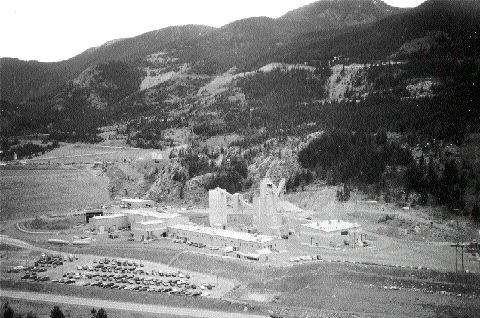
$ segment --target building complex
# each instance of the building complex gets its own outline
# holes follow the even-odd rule
[[[99,232],[106,231],[112,231],[124,228],[130,229],[135,239],[140,241],[153,239],[161,237],[168,237],[199,246],[206,246],[220,248],[226,251],[236,252],[238,257],[242,256],[253,259],[259,259],[261,255],[282,251],[285,247],[284,240],[294,236],[303,244],[313,246],[323,246],[343,243],[360,229],[360,225],[339,220],[323,220],[314,221],[297,216],[297,212],[303,210],[284,200],[285,186],[284,179],[276,186],[271,179],[265,178],[260,183],[259,192],[250,203],[239,194],[231,194],[220,188],[209,190],[209,201],[208,214],[209,226],[189,222],[189,217],[182,213],[172,213],[155,209],[153,201],[138,199],[122,199],[121,208],[104,214],[89,215],[89,221]]]

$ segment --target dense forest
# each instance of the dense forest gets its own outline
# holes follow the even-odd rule
[[[223,149],[219,152],[212,151],[207,148],[200,149],[196,147],[191,148],[186,151],[182,150],[176,156],[185,169],[185,173],[178,173],[174,176],[174,180],[184,183],[188,180],[195,177],[209,174],[204,186],[206,190],[212,189],[218,187],[225,189],[231,193],[239,192],[247,189],[251,186],[252,182],[248,177],[248,169],[246,160],[242,157],[235,154],[226,154]],[[217,159],[222,155],[220,162]]]
[[[416,193],[420,196],[414,203],[421,204],[434,203],[444,205],[452,212],[459,214],[471,215],[474,219],[480,220],[478,205],[474,204],[467,204],[466,197],[472,190],[477,198],[480,194],[480,180],[475,175],[471,167],[456,157],[444,152],[438,144],[434,144],[427,148],[423,149],[420,158],[416,159],[412,154],[410,147],[395,140],[389,140],[385,131],[381,131],[375,134],[357,133],[336,130],[323,134],[309,143],[306,147],[299,152],[298,159],[301,165],[305,168],[315,172],[316,178],[322,178],[332,185],[342,183],[352,186],[359,186],[363,187],[374,186],[378,194],[385,193],[385,200],[389,201],[394,192],[406,194],[403,200],[408,201],[410,194]],[[424,157],[424,153],[429,155],[428,160]]]
[[[358,182],[369,184],[378,183],[387,166],[407,166],[413,161],[413,157],[408,149],[401,147],[397,142],[388,142],[385,131],[380,132],[375,136],[359,132],[355,133],[336,130],[325,134],[314,140],[306,147],[300,151],[298,159],[302,166],[311,170],[320,171],[325,170],[329,175],[329,184]]]

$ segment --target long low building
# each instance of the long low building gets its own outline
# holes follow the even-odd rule
[[[346,241],[350,241],[353,234],[361,230],[361,226],[357,223],[352,223],[340,220],[324,220],[322,221],[316,221],[300,225],[300,231],[299,235],[302,243],[313,246],[331,246],[342,245]]]
[[[129,224],[127,216],[123,214],[111,214],[107,215],[95,216],[90,219],[90,223],[96,230],[100,232],[107,231],[113,231],[128,227]]]
[[[253,252],[264,249],[275,250],[284,250],[284,243],[282,239],[278,237],[240,232],[215,228],[189,224],[176,224],[168,227],[168,232],[171,237],[182,239],[196,243],[202,243],[208,246],[213,246],[225,248],[230,246],[234,251]]]
[[[142,241],[161,237],[165,237],[167,234],[167,223],[163,220],[152,220],[148,221],[142,221],[134,223],[132,227],[132,231],[136,240]]]
[[[123,209],[115,211],[115,214],[109,214],[101,216],[95,216],[90,219],[92,226],[96,228],[98,232],[107,231],[112,231],[124,228],[130,227],[135,239],[141,241],[161,237],[167,235],[167,227],[173,225],[187,223],[189,218],[176,213],[170,213],[158,212],[154,210],[140,209]]]

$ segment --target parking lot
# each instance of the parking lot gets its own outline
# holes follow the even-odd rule
[[[71,284],[88,288],[106,288],[140,292],[167,293],[173,295],[179,295],[197,297],[197,296],[219,298],[229,291],[234,287],[234,282],[207,274],[186,272],[161,264],[129,259],[95,257],[91,255],[58,254],[54,255],[43,254],[38,258],[31,261],[28,266],[14,266],[6,270],[7,277],[24,280],[65,284]]]

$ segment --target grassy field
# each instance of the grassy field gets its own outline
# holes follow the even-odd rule
[[[52,169],[35,169],[31,167],[10,170],[0,170],[0,203],[1,213],[0,217],[2,221],[21,218],[26,218],[49,213],[63,213],[76,209],[80,209],[88,207],[94,207],[108,203],[110,201],[107,190],[108,178],[98,176],[87,167],[75,169],[64,169],[60,168]]]
[[[267,291],[278,294],[276,304],[285,307],[301,307],[369,313],[384,315],[391,314],[398,316],[416,317],[420,316],[427,317],[435,316],[437,311],[444,305],[460,308],[459,310],[475,308],[479,309],[478,300],[465,297],[456,297],[457,294],[477,294],[480,290],[480,281],[478,276],[468,276],[469,285],[454,283],[455,279],[451,275],[438,273],[407,270],[393,270],[380,267],[362,266],[351,264],[329,264],[321,263],[274,270],[274,275],[267,276],[264,280],[250,283],[248,287],[241,296],[245,297],[252,293],[261,293]],[[438,295],[440,291],[452,292],[452,296]]]
[[[156,153],[161,151],[150,149],[142,149],[114,146],[109,146],[94,144],[77,144],[62,144],[62,146],[42,155],[27,161],[33,163],[55,163],[68,164],[91,163],[99,161],[115,161],[119,162],[143,159],[151,159],[154,152]],[[168,158],[168,154],[164,157]]]

